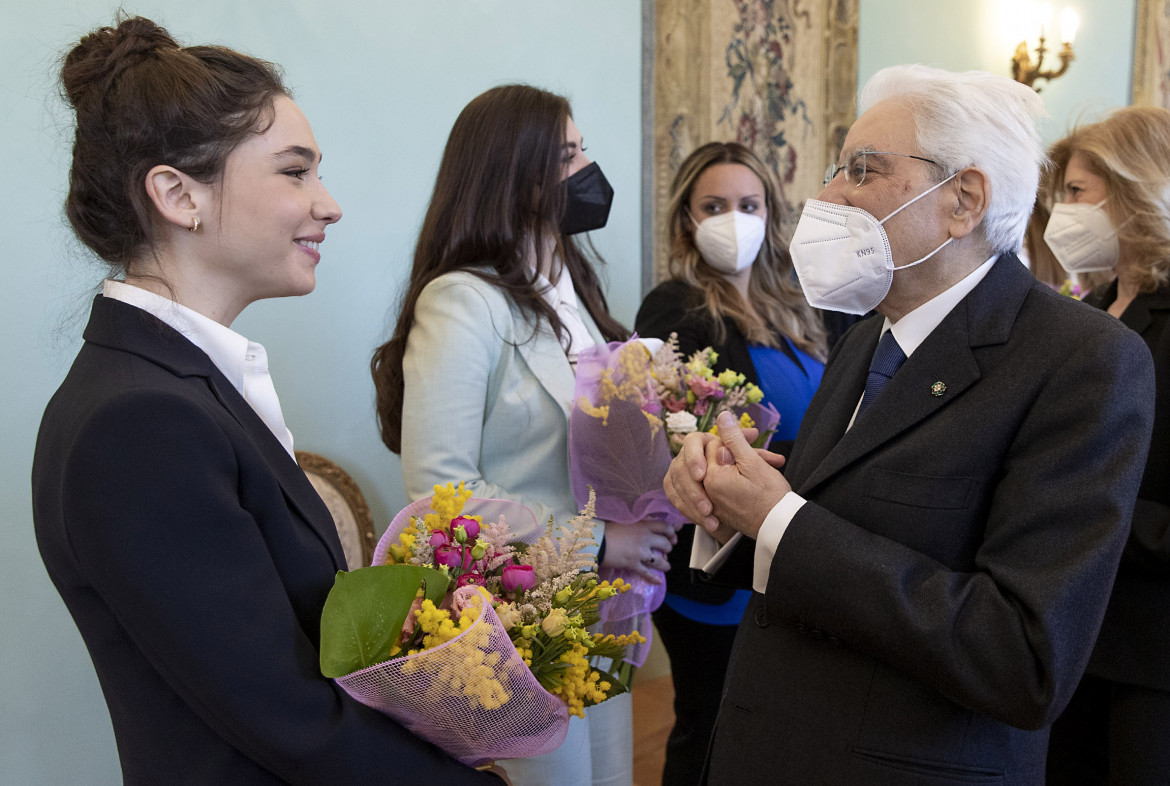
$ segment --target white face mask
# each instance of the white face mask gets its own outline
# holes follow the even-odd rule
[[[934,250],[920,259],[898,267],[894,266],[891,248],[883,224],[895,215],[924,197],[955,177],[957,172],[906,203],[880,221],[863,209],[811,199],[806,202],[790,245],[790,253],[806,299],[814,307],[860,315],[870,312],[885,299],[891,286],[894,270],[902,270],[923,263],[952,241],[950,237]]]
[[[759,216],[746,214],[737,210],[708,217],[696,225],[694,241],[705,262],[713,268],[725,273],[736,273],[752,265],[758,255],[766,233],[766,224]]]
[[[1095,205],[1057,203],[1053,208],[1043,236],[1045,241],[1065,271],[1071,274],[1112,270],[1116,265],[1119,255],[1119,243],[1117,234],[1108,216],[1102,208],[1105,199]]]

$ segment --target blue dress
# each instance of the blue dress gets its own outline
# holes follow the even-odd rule
[[[795,439],[805,412],[822,379],[824,364],[799,349],[785,337],[786,345],[791,354],[780,349],[749,343],[748,350],[759,380],[758,384],[764,395],[764,401],[773,405],[780,414],[780,421],[772,441],[791,441]]]

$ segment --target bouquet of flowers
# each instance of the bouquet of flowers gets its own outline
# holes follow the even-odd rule
[[[619,680],[593,666],[600,658],[621,659],[627,646],[643,640],[635,631],[624,637],[593,635],[585,629],[598,620],[598,607],[628,589],[623,582],[600,582],[585,547],[592,544],[592,507],[555,533],[552,526],[532,544],[514,541],[505,517],[534,529],[535,519],[527,507],[503,500],[475,500],[462,485],[436,486],[434,496],[413,503],[396,516],[376,548],[372,567],[339,573],[322,612],[321,670],[357,700],[381,711],[473,767],[494,759],[540,755],[558,747],[566,736],[569,716],[627,689]]]
[[[711,368],[718,358],[709,347],[683,361],[674,333],[666,343],[638,339],[601,345],[582,351],[578,361],[574,406],[570,418],[570,463],[572,488],[578,503],[596,493],[596,516],[610,522],[631,523],[654,517],[679,526],[687,521],[668,501],[662,487],[664,476],[686,433],[700,429],[714,431],[715,416],[727,409],[739,414],[741,425],[761,429],[755,445],[765,445],[780,418],[774,407],[759,404],[763,394],[740,374],[728,371],[715,375]],[[631,571],[600,569],[601,577],[626,582],[633,589],[601,611],[601,630],[616,635],[650,628],[645,619],[665,598],[665,582],[650,583]],[[631,648],[625,661],[640,667],[649,651],[649,642]]]
[[[747,381],[742,373],[726,370],[716,375],[712,368],[718,360],[718,354],[709,347],[697,351],[684,361],[678,349],[677,334],[673,334],[653,356],[651,368],[661,406],[665,412],[664,421],[672,454],[677,455],[686,434],[697,431],[717,433],[716,418],[724,411],[730,411],[738,415],[741,428],[757,427],[760,433],[751,445],[758,448],[767,446],[779,422],[779,413],[770,404],[762,405],[763,394],[759,387]]]
[[[1088,292],[1082,289],[1079,283],[1074,282],[1071,278],[1066,278],[1057,290],[1060,294],[1068,296],[1078,300],[1083,298]]]

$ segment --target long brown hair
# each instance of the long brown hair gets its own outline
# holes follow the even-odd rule
[[[426,286],[441,275],[455,271],[470,272],[504,291],[531,321],[534,337],[543,319],[560,340],[565,327],[537,289],[536,272],[526,263],[535,248],[539,270],[548,246],[554,246],[573,282],[575,291],[607,340],[621,340],[629,334],[610,314],[594,264],[602,262],[590,244],[587,254],[571,236],[562,236],[557,229],[565,210],[565,193],[561,183],[564,138],[571,109],[566,98],[537,88],[519,84],[494,87],[472,100],[457,117],[444,150],[431,199],[416,246],[410,279],[392,338],[376,350],[370,363],[382,440],[392,452],[400,453],[404,384],[402,363],[419,295]]]
[[[229,153],[252,133],[262,133],[271,122],[275,97],[288,94],[276,65],[218,46],[181,47],[166,30],[148,19],[119,15],[116,27],[102,27],[84,36],[66,56],[61,71],[62,91],[77,115],[66,214],[78,238],[115,269],[125,272],[131,263],[154,250],[158,241],[152,205],[143,185],[147,173],[157,164],[169,164],[205,184],[220,181]]]
[[[750,149],[736,142],[711,142],[696,149],[681,164],[672,183],[668,212],[669,252],[668,271],[673,278],[684,282],[704,295],[697,308],[711,321],[716,344],[726,339],[723,318],[730,318],[748,341],[770,347],[779,346],[778,334],[787,338],[804,352],[822,361],[827,357],[826,332],[820,319],[804,297],[794,277],[791,258],[781,232],[782,208],[777,200],[778,189],[768,168]],[[705,263],[693,239],[694,225],[688,211],[692,190],[700,175],[712,165],[728,163],[739,164],[750,169],[763,183],[767,215],[765,239],[751,270],[749,288],[750,310],[735,288],[721,273]]]
[[[1103,207],[1113,224],[1127,255],[1124,262],[1141,292],[1151,292],[1170,282],[1170,157],[1170,111],[1156,107],[1127,107],[1118,110],[1103,121],[1079,127],[1051,148],[1053,188],[1059,191],[1063,185],[1065,170],[1073,153],[1080,152],[1091,170],[1105,180],[1107,199]]]

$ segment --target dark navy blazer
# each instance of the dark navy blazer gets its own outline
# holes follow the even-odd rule
[[[880,317],[859,323],[837,344],[804,421],[784,475],[806,500],[777,545],[765,594],[754,595],[738,631],[708,765],[711,784],[742,784],[765,772],[770,783],[913,786],[969,784],[1043,785],[1047,728],[1067,703],[1089,659],[1129,529],[1154,417],[1154,373],[1149,351],[1139,336],[1111,317],[1038,284],[1013,255],[1002,255],[980,283],[950,312],[902,366],[881,395],[848,430],[882,326]],[[737,563],[750,581],[750,558]]]
[[[329,512],[292,458],[204,352],[165,324],[134,306],[99,296],[95,301],[82,350],[45,412],[38,437],[32,473],[35,529],[42,557],[88,648],[108,704],[126,784],[224,784],[499,783],[495,777],[468,769],[375,711],[358,704],[318,672],[319,616],[336,571],[346,564]]]
[[[1170,285],[1149,293],[1138,294],[1121,316],[1121,322],[1140,335],[1153,355],[1157,388],[1154,432],[1132,521],[1132,527],[1088,673],[1119,682],[1170,691]],[[1105,309],[1117,299],[1117,280],[1084,298],[1092,306]]]

